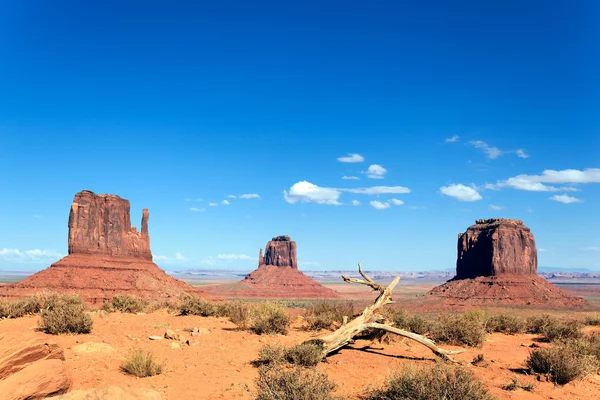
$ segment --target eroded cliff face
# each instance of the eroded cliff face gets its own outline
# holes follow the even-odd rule
[[[141,232],[137,232],[136,228],[131,226],[130,215],[130,202],[115,195],[105,194],[98,195],[90,191],[85,190],[76,194],[70,210],[69,223],[69,237],[68,244],[69,254],[97,254],[129,258],[138,258],[152,261],[152,254],[150,250],[150,240],[148,232],[148,222],[149,214],[147,209],[143,210],[141,226]]]
[[[475,225],[470,226],[465,233],[459,234],[458,243],[457,272],[456,279],[473,278],[479,276],[496,276],[504,274],[537,274],[537,252],[534,238],[529,228],[524,225],[522,221],[506,219],[488,219],[486,220],[477,220]]]
[[[290,267],[294,269],[298,268],[296,249],[296,243],[287,235],[285,236],[279,236],[272,238],[272,240],[267,243],[264,256],[262,254],[262,248],[259,254],[259,265],[271,265],[279,267]]]

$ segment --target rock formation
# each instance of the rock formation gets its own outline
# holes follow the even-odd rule
[[[143,210],[140,233],[130,224],[130,204],[128,200],[109,194],[95,194],[90,191],[85,190],[76,194],[70,210],[68,226],[68,246],[69,254],[49,267],[15,284],[0,286],[0,297],[23,297],[45,289],[52,291],[80,293],[87,302],[94,303],[110,300],[116,294],[129,294],[141,297],[162,298],[178,296],[186,292],[195,292],[192,287],[168,275],[152,262],[148,224],[149,214],[147,209]]]
[[[237,283],[212,287],[202,287],[205,293],[221,297],[238,298],[283,298],[306,299],[334,299],[340,296],[333,290],[325,287],[308,277],[298,270],[298,265],[296,253],[296,243],[287,236],[277,236],[267,243],[264,254],[261,248],[259,252],[258,268],[246,276],[244,280]]]
[[[76,194],[70,210],[69,221],[69,235],[68,244],[69,254],[87,254],[91,255],[98,254],[119,257],[152,260],[152,255],[150,249],[150,240],[148,230],[148,222],[149,214],[147,209],[143,210],[141,226],[141,233],[137,232],[136,228],[131,226],[130,217],[130,202],[115,195],[105,194],[97,195],[90,191],[85,190]]]
[[[473,278],[479,276],[495,276],[505,274],[537,274],[537,252],[534,238],[531,232],[520,220],[500,219],[488,219],[484,220],[477,220],[475,225],[470,226],[465,233],[459,234],[456,279]]]
[[[519,220],[499,218],[478,220],[463,233],[458,235],[458,253],[456,265],[456,276],[446,283],[431,290],[428,294],[448,300],[444,304],[483,304],[492,303],[515,304],[538,304],[562,306],[575,306],[583,304],[583,300],[569,294],[537,275],[537,253],[535,241],[530,229]]]
[[[46,340],[32,334],[24,335],[20,333],[13,332],[0,334],[0,399],[42,399],[66,393],[72,386],[72,377],[70,369],[66,365],[63,349],[54,340]]]

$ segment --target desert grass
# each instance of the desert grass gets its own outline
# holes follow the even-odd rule
[[[163,366],[155,360],[153,354],[150,352],[145,352],[139,349],[134,351],[125,361],[121,368],[121,370],[129,374],[140,378],[153,376],[161,373]]]

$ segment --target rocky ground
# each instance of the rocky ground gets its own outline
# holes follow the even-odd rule
[[[47,335],[36,330],[39,316],[0,320],[0,371],[9,337],[25,337],[24,342],[54,342],[64,351],[64,361],[54,360],[43,361],[66,365],[72,376],[72,390],[114,387],[110,390],[127,390],[143,398],[151,398],[149,392],[141,393],[132,389],[138,388],[155,390],[165,400],[186,399],[251,399],[258,371],[250,362],[256,359],[259,349],[267,343],[297,344],[315,335],[300,329],[301,317],[297,316],[292,329],[287,336],[262,336],[246,331],[238,331],[235,325],[224,318],[173,315],[163,310],[148,314],[95,313],[92,333],[83,335]],[[464,361],[477,378],[482,379],[491,392],[500,399],[586,399],[600,398],[600,374],[560,386],[521,373],[532,344],[544,346],[535,335],[522,334],[511,336],[497,333],[489,335],[482,349],[469,349],[455,358]],[[354,399],[370,385],[381,385],[389,373],[404,365],[433,365],[434,358],[429,350],[409,340],[397,340],[387,345],[360,340],[330,357],[318,367],[339,385],[336,393],[344,398]],[[137,348],[152,351],[164,365],[163,373],[153,377],[135,378],[119,370],[124,358]],[[516,376],[521,382],[536,384],[532,392],[503,390],[502,386],[510,382]],[[178,347],[173,340],[150,340],[149,336],[163,336],[168,328],[191,342]],[[490,363],[487,367],[471,367],[469,362],[481,352]],[[198,328],[196,336],[186,331],[190,328]],[[600,328],[587,327],[588,331]]]

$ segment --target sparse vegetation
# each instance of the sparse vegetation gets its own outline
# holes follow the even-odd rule
[[[585,354],[576,346],[564,344],[560,344],[549,348],[541,348],[532,350],[526,362],[527,366],[534,372],[546,375],[552,381],[561,385],[568,383],[575,379],[580,379],[584,377],[594,369],[597,362],[593,357]]]
[[[521,318],[514,316],[506,314],[493,314],[488,317],[485,323],[485,327],[487,332],[500,332],[506,334],[513,335],[525,332],[526,328],[526,322]]]
[[[329,302],[319,302],[308,306],[305,311],[304,317],[308,325],[307,328],[310,330],[315,330],[337,328],[342,324],[344,315],[351,319],[354,314],[354,306],[352,302],[339,302],[331,301]]]
[[[446,364],[440,363],[432,368],[417,368],[411,365],[405,367],[391,376],[383,387],[372,391],[365,396],[365,400],[391,400],[402,399],[421,400],[444,399],[479,400],[489,400],[493,399],[483,384],[464,368],[451,367]]]
[[[230,321],[234,323],[239,327],[243,329],[248,329],[251,319],[251,307],[246,303],[240,301],[236,301],[231,303],[230,302],[227,312]]]
[[[306,367],[310,367],[315,366],[322,361],[323,357],[322,352],[323,351],[322,347],[316,344],[312,343],[304,343],[302,344],[298,344],[290,348],[285,350],[285,358],[289,363]]]
[[[215,316],[218,310],[216,305],[212,302],[203,299],[197,296],[184,296],[179,303],[179,311],[180,315],[184,315],[211,316]]]
[[[265,344],[259,351],[257,360],[253,362],[255,366],[266,368],[271,368],[276,366],[285,362],[285,347],[280,344]]]
[[[263,303],[252,309],[251,316],[251,329],[258,334],[287,334],[290,323],[290,319],[286,312],[285,308],[278,304],[266,302],[268,303]]]
[[[130,295],[115,295],[110,303],[104,303],[103,309],[107,311],[117,311],[125,313],[132,313],[145,312],[149,305],[149,303],[147,300],[134,297]]]
[[[385,310],[385,316],[392,322],[394,326],[417,334],[423,335],[431,329],[431,325],[430,322],[421,316],[417,315],[412,315],[402,308],[390,308]]]
[[[596,314],[596,315],[586,317],[585,321],[585,325],[592,326],[600,326],[600,314]]]
[[[552,342],[564,342],[570,340],[580,339],[583,335],[581,330],[582,326],[581,322],[576,320],[564,322],[559,322],[551,324],[545,326],[542,332],[545,338]]]
[[[542,314],[538,316],[532,316],[526,319],[526,332],[533,334],[542,334],[547,327],[555,325],[559,323],[557,319],[553,317],[548,314]]]
[[[155,361],[152,352],[145,352],[141,350],[135,350],[126,360],[124,364],[120,368],[127,373],[140,378],[153,376],[162,373],[162,365]]]
[[[478,347],[482,345],[485,339],[486,334],[483,323],[478,318],[474,318],[470,315],[449,315],[445,314],[439,316],[438,320],[432,327],[430,333],[431,338],[437,342],[458,345],[465,345],[473,347]]]
[[[534,390],[535,386],[533,383],[525,384],[521,382],[516,377],[511,380],[511,382],[503,386],[503,390],[511,391],[515,391],[519,389],[530,392]]]
[[[256,382],[257,391],[256,396],[256,400],[334,400],[332,393],[336,386],[332,381],[330,381],[327,375],[315,369],[308,369],[300,367],[295,367],[289,368],[283,365],[279,365],[272,368],[259,368],[259,376]]]
[[[44,310],[41,310],[41,318],[40,329],[50,334],[61,334],[66,333],[85,334],[90,332],[93,324],[92,318],[85,311],[85,306],[80,297],[72,295],[54,295],[47,299]]]

